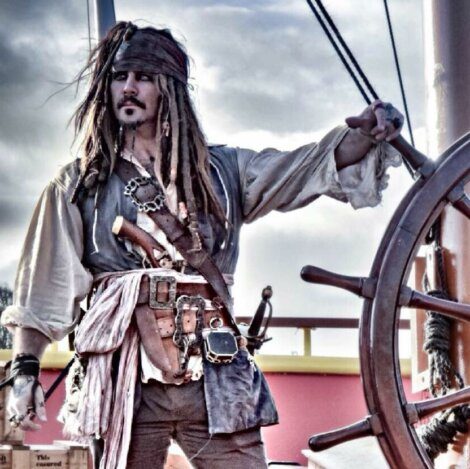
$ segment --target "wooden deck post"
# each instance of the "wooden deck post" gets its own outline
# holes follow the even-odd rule
[[[425,62],[427,86],[427,128],[428,154],[435,155],[442,153],[449,145],[470,130],[470,36],[468,26],[470,22],[470,2],[466,0],[423,0],[425,28]],[[441,235],[445,258],[445,266],[451,295],[462,302],[470,303],[470,221],[451,207],[444,212]],[[452,329],[453,359],[459,370],[463,375],[466,383],[470,383],[470,326],[456,321]],[[459,453],[453,453],[454,460],[459,459]]]

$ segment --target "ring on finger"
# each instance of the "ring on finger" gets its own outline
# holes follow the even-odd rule
[[[12,427],[18,427],[25,417],[24,415],[13,415],[9,420]]]
[[[375,103],[372,106],[372,110],[374,111],[378,109],[385,109],[385,104],[380,101]]]

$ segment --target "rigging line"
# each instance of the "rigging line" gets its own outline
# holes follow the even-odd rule
[[[356,59],[354,55],[344,40],[341,34],[333,20],[324,6],[321,0],[315,0],[316,3],[341,45],[362,79],[365,85],[375,100],[379,99],[377,94]]]
[[[412,145],[415,146],[411,123],[408,108],[406,96],[400,67],[399,62],[395,40],[388,6],[387,0],[384,0],[384,4],[387,21],[393,52],[394,59],[401,93],[407,124],[411,142]]]
[[[364,98],[367,104],[371,104],[371,100],[368,96],[351,67],[344,56],[338,45],[333,38],[331,33],[323,20],[323,19],[311,0],[306,0],[307,3],[317,19],[334,48],[340,59],[348,71],[351,77]],[[320,0],[315,0],[317,4],[323,13],[333,31],[345,50],[349,57],[355,65],[357,73],[359,73],[372,95],[374,99],[380,99],[357,62],[349,48],[346,44],[339,31]],[[415,173],[410,163],[403,157],[403,162],[406,169],[413,179],[415,178]]]
[[[372,100],[370,99],[362,85],[359,81],[354,71],[349,63],[348,63],[339,47],[325,23],[319,12],[310,0],[305,0],[314,14],[340,59],[343,64],[348,71],[350,75],[363,97],[367,104],[371,104]]]
[[[89,53],[91,53],[91,48],[92,50],[91,43],[91,35],[90,16],[90,9],[89,0],[86,0],[87,10],[87,21],[88,33],[88,37]]]

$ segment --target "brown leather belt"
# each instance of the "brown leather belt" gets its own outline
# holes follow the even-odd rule
[[[173,337],[175,330],[175,326],[174,313],[173,315],[163,318],[157,318],[158,325],[160,334],[162,338]],[[196,327],[196,315],[194,311],[188,311],[183,314],[183,333],[187,334],[195,331]],[[214,321],[221,321],[221,314],[217,311],[204,311],[204,328],[209,328]]]
[[[231,326],[227,316],[229,312],[217,300],[211,286],[207,283],[178,283],[173,276],[145,275],[142,279],[135,311],[135,315],[141,339],[150,361],[161,370],[176,372],[179,368],[180,351],[173,341],[173,337],[176,330],[175,318],[176,314],[176,301],[182,296],[199,297],[212,302],[211,307],[206,307],[202,315],[204,328]],[[196,332],[197,320],[197,312],[188,306],[186,310],[183,303],[182,326],[182,334],[190,334]],[[166,373],[166,379],[170,381],[171,373]]]
[[[215,293],[208,283],[195,283],[177,282],[175,277],[169,276],[165,276],[151,275],[153,276],[144,275],[141,282],[140,290],[136,305],[147,304],[151,307],[155,300],[160,305],[152,307],[155,309],[165,309],[169,307],[172,309],[175,304],[171,305],[179,296],[184,295],[194,296],[199,295],[206,299],[212,299],[216,297]]]
[[[141,282],[140,291],[136,305],[141,306],[145,305],[152,310],[154,315],[157,319],[161,337],[164,338],[172,336],[175,331],[175,303],[178,298],[183,295],[192,296],[199,296],[207,300],[212,300],[215,296],[213,291],[210,285],[206,283],[196,283],[176,282],[175,277],[161,276],[154,277],[144,276]],[[204,311],[204,327],[210,327],[214,320],[222,321],[222,325],[227,325],[227,321],[224,321],[224,317],[228,313],[224,307],[217,303],[211,308]],[[189,310],[184,312],[183,317],[183,333],[189,333],[194,332],[196,325],[196,315],[194,311]],[[149,305],[158,303],[157,307]]]

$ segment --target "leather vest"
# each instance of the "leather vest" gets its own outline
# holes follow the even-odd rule
[[[77,203],[82,215],[84,234],[84,252],[82,263],[94,274],[105,272],[137,269],[142,267],[141,260],[132,253],[128,252],[123,242],[118,239],[112,232],[112,226],[116,216],[121,215],[133,223],[137,221],[137,210],[128,197],[123,195],[124,187],[123,183],[116,174],[112,174],[108,180],[106,186],[102,188],[96,208],[94,197],[82,196]],[[242,221],[241,192],[236,150],[223,146],[210,146],[211,160],[210,167],[214,190],[218,199],[228,218],[229,224],[226,230],[211,216],[199,215],[200,233],[205,247],[223,273],[230,274],[234,273],[239,252],[239,238]],[[198,273],[187,269],[185,273]]]

